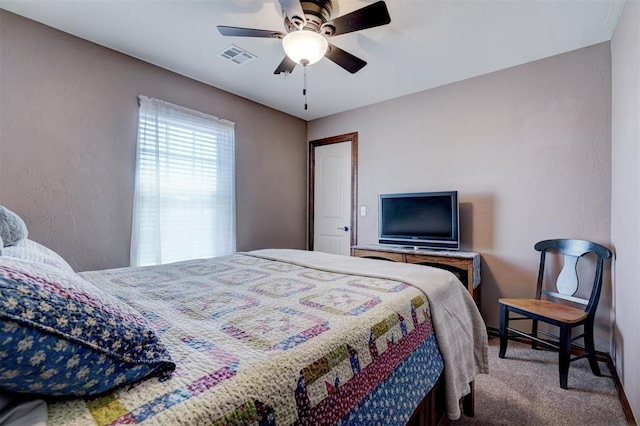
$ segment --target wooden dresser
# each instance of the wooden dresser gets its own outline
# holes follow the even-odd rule
[[[366,245],[357,245],[351,247],[351,255],[357,257],[361,257],[408,263],[422,264],[448,270],[455,274],[467,289],[480,309],[481,303],[480,283],[481,279],[480,272],[480,254],[473,252],[451,251],[442,251],[408,248],[400,246],[397,247],[388,245],[370,244]]]

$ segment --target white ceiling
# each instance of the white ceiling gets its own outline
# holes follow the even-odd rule
[[[304,110],[302,67],[297,67],[291,75],[273,75],[274,71],[285,55],[278,39],[223,37],[217,32],[216,25],[234,26],[285,31],[277,0],[28,0],[0,0],[0,7],[42,23],[306,120],[310,120],[428,89],[610,40],[624,5],[624,0],[386,0],[392,24],[331,38],[330,42],[368,62],[367,66],[353,76],[326,58],[308,68],[308,111]],[[258,57],[254,60],[238,66],[215,54],[233,43]],[[374,0],[333,0],[339,4],[333,16],[339,16],[370,4]]]

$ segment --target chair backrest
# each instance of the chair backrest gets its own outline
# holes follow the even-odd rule
[[[609,249],[597,243],[574,239],[555,239],[541,241],[535,244],[535,249],[541,253],[536,295],[536,299],[540,299],[542,294],[585,305],[585,312],[590,316],[594,316],[600,295],[603,276],[603,266],[604,260],[610,258],[612,254]],[[591,253],[596,254],[596,261],[594,279],[589,299],[585,299],[574,296],[578,290],[580,282],[577,267],[578,261],[581,257]],[[556,280],[557,293],[543,289],[544,272],[547,252],[554,252],[564,256],[564,264]]]

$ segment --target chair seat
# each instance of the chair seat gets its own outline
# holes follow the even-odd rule
[[[583,320],[587,317],[587,313],[583,310],[578,309],[544,300],[513,298],[500,298],[499,303],[537,315],[547,317],[557,321],[570,324],[579,322]]]

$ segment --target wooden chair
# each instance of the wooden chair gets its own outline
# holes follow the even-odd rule
[[[611,250],[601,245],[587,241],[572,239],[557,239],[537,242],[535,249],[541,253],[536,295],[534,299],[518,299],[500,298],[500,346],[499,357],[504,359],[510,333],[531,339],[533,349],[537,349],[537,342],[554,348],[559,351],[559,375],[561,388],[567,389],[569,363],[587,356],[593,374],[600,376],[594,345],[593,328],[596,309],[600,295],[603,275],[603,261],[611,257]],[[593,284],[588,300],[574,296],[578,291],[580,283],[577,267],[578,261],[583,255],[595,253],[596,261]],[[548,252],[564,255],[564,264],[556,280],[556,292],[543,289],[546,256]],[[509,327],[509,312],[520,314],[525,317],[510,318],[513,320],[532,320],[532,330],[530,334]],[[571,358],[572,341],[584,337],[586,354]],[[559,337],[538,329],[538,320],[559,327]],[[575,305],[583,305],[582,309],[541,299],[542,295],[571,302]],[[583,333],[572,338],[572,329],[579,326],[584,326]],[[539,335],[554,337],[554,341],[540,339]]]

